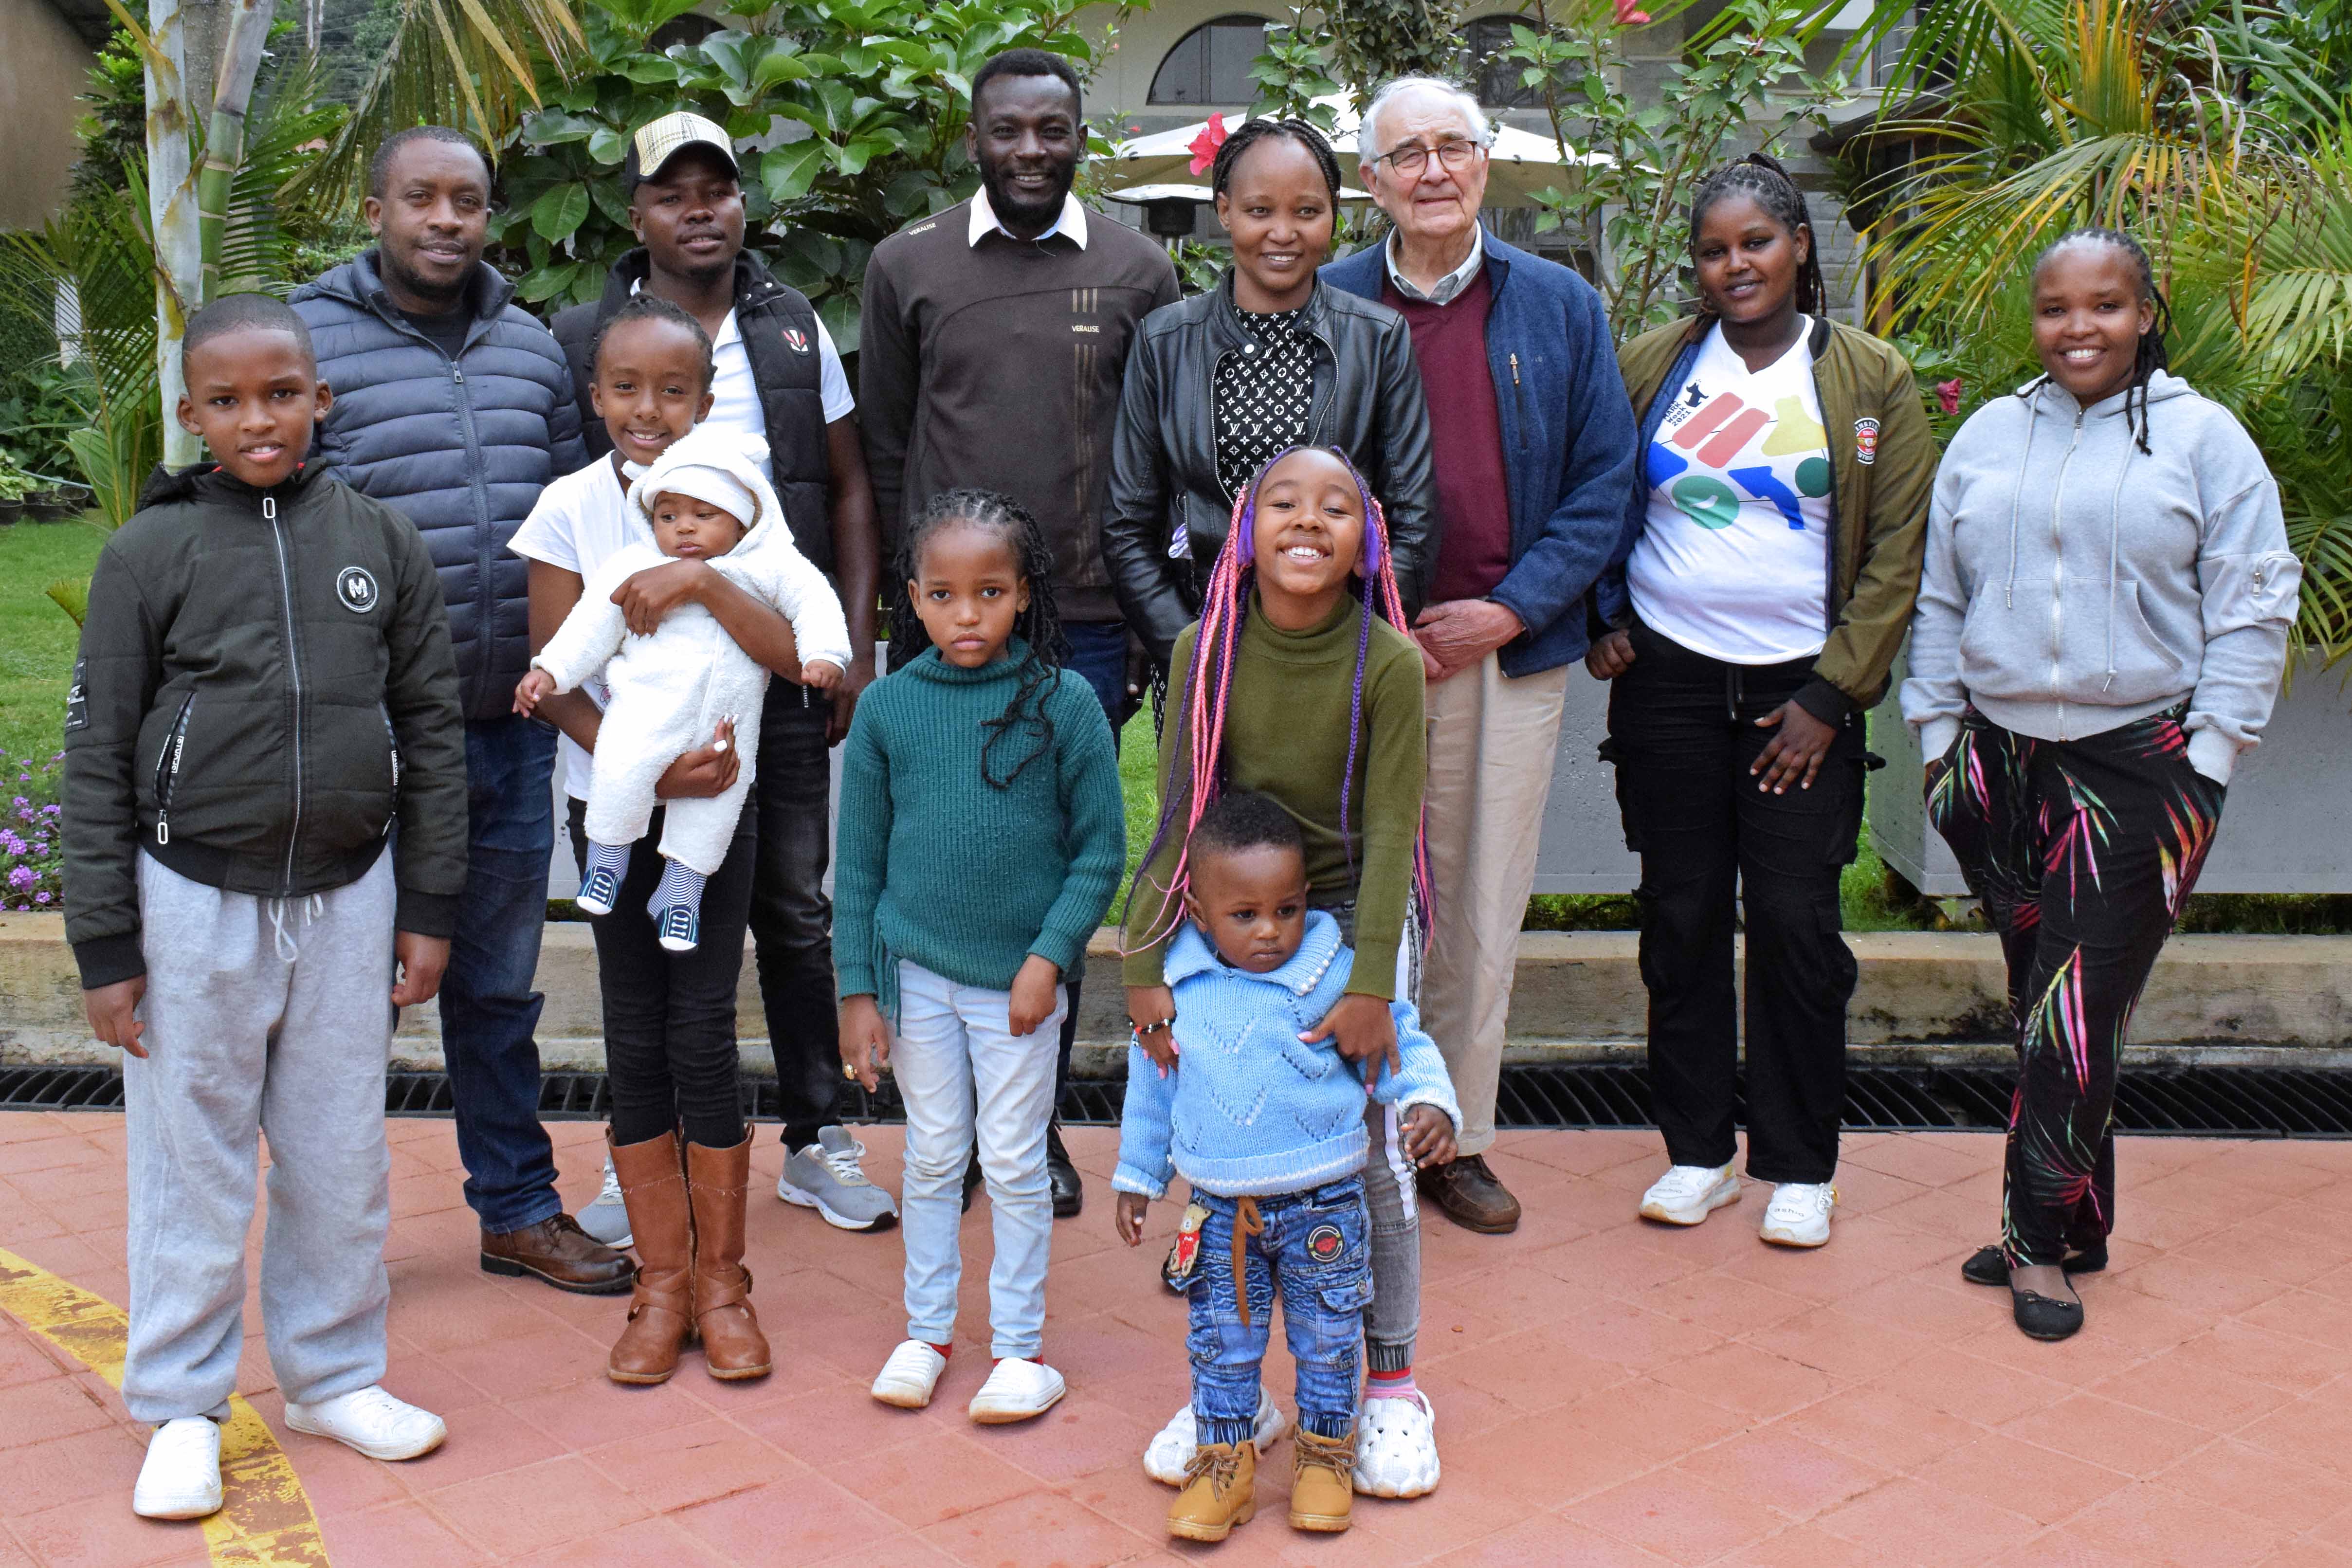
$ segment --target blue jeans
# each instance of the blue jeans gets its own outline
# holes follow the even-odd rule
[[[557,736],[551,728],[520,715],[466,723],[469,828],[467,879],[439,999],[445,1054],[455,1107],[458,1150],[467,1173],[464,1194],[485,1230],[504,1235],[561,1214],[551,1142],[538,1117],[541,1070],[534,1034],[544,997],[531,988],[539,960],[553,839],[551,775]]]
[[[1195,1271],[1189,1288],[1192,1403],[1201,1444],[1248,1441],[1258,1404],[1261,1363],[1270,1340],[1272,1308],[1279,1296],[1286,1340],[1297,1366],[1296,1401],[1301,1426],[1325,1438],[1346,1438],[1355,1426],[1363,1315],[1373,1296],[1368,1216],[1360,1176],[1308,1191],[1252,1200],[1224,1198],[1194,1190],[1192,1200],[1208,1208]],[[1243,1204],[1253,1204],[1263,1230],[1244,1238],[1244,1267],[1248,1310],[1245,1324],[1236,1290],[1233,1256],[1236,1218]]]
[[[1127,690],[1128,629],[1123,622],[1106,623],[1066,623],[1061,627],[1070,650],[1064,668],[1086,679],[1104,709],[1117,744],[1123,721],[1135,710]]]

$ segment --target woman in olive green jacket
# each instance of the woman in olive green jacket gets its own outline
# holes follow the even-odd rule
[[[1628,846],[1643,858],[1641,967],[1648,990],[1653,1100],[1671,1166],[1643,1197],[1643,1217],[1689,1226],[1740,1196],[1733,1116],[1739,1022],[1732,986],[1736,897],[1745,905],[1748,1175],[1776,1186],[1759,1233],[1768,1243],[1816,1247],[1828,1240],[1844,1079],[1845,1016],[1856,969],[1840,932],[1839,871],[1854,857],[1865,765],[1864,712],[1883,695],[1916,598],[1937,452],[1909,365],[1886,343],[1819,315],[1824,291],[1805,202],[1777,162],[1756,153],[1704,181],[1692,204],[1693,258],[1704,307],[1696,318],[1642,335],[1619,352],[1640,426],[1642,460],[1616,565],[1595,589],[1598,608],[1612,628],[1587,655],[1591,674],[1612,681],[1609,742]]]

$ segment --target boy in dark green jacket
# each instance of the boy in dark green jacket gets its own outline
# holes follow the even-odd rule
[[[220,1508],[219,1437],[242,1352],[245,1241],[253,1206],[257,1131],[270,1142],[270,1206],[262,1271],[264,1324],[289,1428],[338,1439],[374,1458],[413,1458],[441,1443],[443,1422],[384,1393],[389,1157],[383,1127],[385,1066],[395,1013],[437,990],[467,866],[463,727],[443,599],[425,543],[403,515],[302,466],[329,400],[300,319],[268,295],[233,295],[196,313],[185,329],[181,425],[204,437],[217,466],[157,477],[142,510],[108,542],[93,580],[66,723],[66,914],[93,1033],[125,1053],[131,1317],[122,1390],[131,1415],[156,1426],[132,1502],[146,1518],[195,1519]]]

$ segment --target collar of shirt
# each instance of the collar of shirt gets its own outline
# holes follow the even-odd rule
[[[1393,231],[1383,247],[1389,279],[1407,300],[1444,306],[1451,302],[1466,288],[1484,260],[1483,226],[1474,226],[1472,246],[1468,256],[1461,265],[1439,279],[1430,290],[1423,292],[1398,268],[1396,237]]]
[[[1054,224],[1034,238],[1037,242],[1057,234],[1072,239],[1082,251],[1087,247],[1088,237],[1087,212],[1073,194],[1066,194],[1064,205]],[[984,237],[992,232],[1003,233],[1006,238],[1014,238],[995,216],[983,186],[971,196],[967,245],[975,247]]]

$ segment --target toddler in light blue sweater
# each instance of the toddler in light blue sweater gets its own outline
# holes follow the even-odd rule
[[[1369,1227],[1361,1176],[1368,1152],[1363,1108],[1368,1094],[1400,1113],[1402,1152],[1421,1166],[1452,1159],[1460,1113],[1444,1062],[1408,1002],[1392,1003],[1401,1063],[1367,1082],[1329,1040],[1304,1040],[1345,993],[1352,958],[1331,915],[1308,909],[1303,845],[1295,820],[1265,795],[1236,791],[1213,805],[1189,836],[1188,921],[1171,945],[1164,972],[1176,1001],[1177,1067],[1163,1074],[1139,1047],[1131,1047],[1118,1168],[1118,1231],[1129,1246],[1139,1246],[1147,1206],[1181,1173],[1193,1188],[1171,1267],[1186,1276],[1197,1448],[1169,1520],[1172,1534],[1217,1541],[1253,1512],[1259,1372],[1277,1298],[1297,1371],[1298,1432],[1290,1521],[1300,1530],[1339,1531],[1348,1526],[1363,1310],[1371,1300]]]

